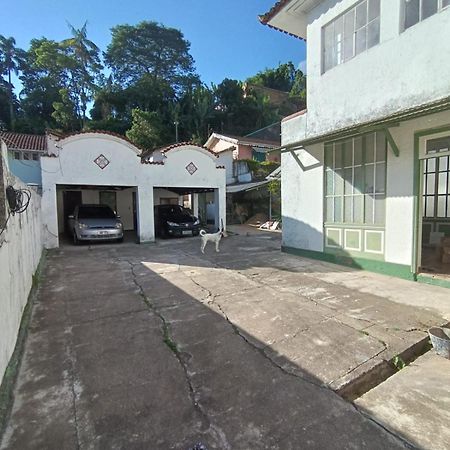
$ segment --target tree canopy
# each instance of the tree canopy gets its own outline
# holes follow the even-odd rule
[[[189,52],[190,44],[179,30],[166,27],[156,22],[144,21],[136,25],[119,25],[112,28],[112,39],[105,53],[105,60],[116,80],[126,86],[136,83],[145,75],[150,75],[156,79],[164,80],[177,90],[182,90],[188,86],[199,81],[194,69],[194,61]]]
[[[181,140],[193,140],[202,145],[212,131],[243,135],[278,121],[293,105],[277,105],[261,90],[246,90],[247,83],[289,92],[290,98],[299,99],[304,103],[306,80],[303,74],[290,62],[271,69],[267,69],[244,81],[225,78],[220,84],[208,86],[202,83],[196,73],[189,43],[180,31],[157,23],[144,21],[136,25],[117,25],[111,29],[111,41],[104,54],[89,37],[87,22],[79,29],[68,23],[68,37],[60,42],[43,37],[31,40],[28,50],[17,48],[13,37],[7,38],[0,35],[0,128],[30,133],[43,133],[46,128],[58,129],[63,132],[84,129],[102,129],[124,134],[142,148],[151,148]],[[22,87],[17,97],[12,81],[12,74],[18,74]]]

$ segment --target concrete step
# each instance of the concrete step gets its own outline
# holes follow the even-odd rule
[[[448,450],[450,441],[450,383],[450,361],[437,355],[431,350],[385,381],[365,394],[354,402],[358,409],[364,414],[370,417],[387,429],[400,436],[413,446],[424,449]]]

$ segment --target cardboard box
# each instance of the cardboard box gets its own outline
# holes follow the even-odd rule
[[[442,259],[442,263],[445,264],[450,264],[450,254],[443,254]]]

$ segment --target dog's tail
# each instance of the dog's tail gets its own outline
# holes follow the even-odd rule
[[[200,230],[199,234],[201,235],[199,236],[203,236],[207,234],[205,230],[201,229],[203,230]]]

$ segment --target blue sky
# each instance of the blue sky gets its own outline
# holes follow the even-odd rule
[[[256,16],[268,11],[276,0],[21,0],[0,0],[0,34],[15,37],[18,46],[27,49],[30,39],[43,36],[57,41],[69,36],[67,21],[79,29],[87,19],[89,37],[104,51],[110,40],[110,28],[115,25],[125,23],[134,24],[144,20],[154,20],[168,26],[180,29],[191,43],[191,53],[195,59],[197,71],[205,83],[218,83],[227,77],[242,80],[268,67],[275,67],[281,62],[293,61],[297,65],[305,61],[305,45],[303,41],[274,30],[260,24]]]

